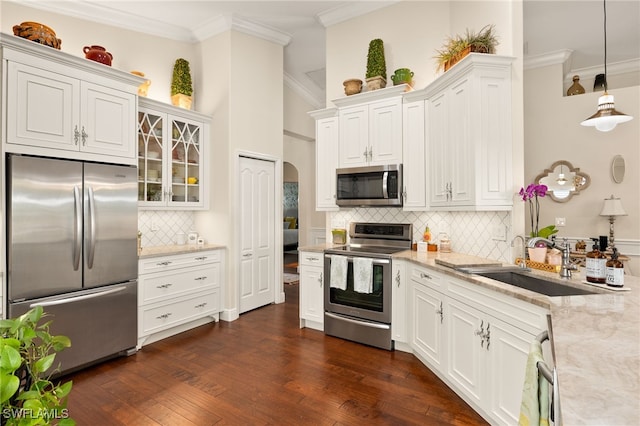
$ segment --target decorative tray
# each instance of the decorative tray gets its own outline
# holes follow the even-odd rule
[[[559,272],[560,265],[554,265],[527,260],[525,262],[527,267],[544,271],[549,272]],[[524,260],[521,258],[516,258],[515,263],[517,266]]]

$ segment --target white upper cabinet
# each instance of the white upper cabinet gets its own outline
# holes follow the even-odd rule
[[[71,57],[54,49],[24,40],[8,40],[2,37],[3,65],[6,69],[6,118],[7,128],[5,150],[11,152],[100,161],[107,161],[112,163],[135,164],[136,92],[137,88],[136,77],[81,58]]]
[[[138,125],[138,169],[139,173],[138,190],[140,207],[147,209],[177,209],[181,210],[206,208],[207,195],[205,191],[207,187],[208,162],[206,154],[210,119],[202,114],[182,109],[144,98],[139,100]]]
[[[338,163],[338,149],[339,125],[336,108],[331,108],[323,110],[313,111],[309,113],[316,121],[316,211],[334,211],[339,209],[336,203],[336,170]]]
[[[406,89],[406,85],[401,85],[337,99],[332,102],[338,106],[339,112],[339,130],[338,167],[343,168],[375,165],[402,164],[402,94]]]
[[[428,209],[427,160],[427,156],[425,134],[425,102],[423,98],[416,101],[409,101],[405,96],[405,102],[403,106],[403,186],[402,190],[403,198],[403,209],[406,211],[419,211]]]
[[[511,104],[511,64],[514,58],[485,54],[470,54],[423,90],[427,99],[427,136],[430,206],[435,210],[511,210],[513,202]]]

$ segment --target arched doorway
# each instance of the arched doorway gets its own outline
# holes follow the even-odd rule
[[[297,168],[290,163],[284,161],[283,166],[283,264],[283,270],[285,283],[297,281],[296,277],[292,275],[297,275],[298,260],[299,232],[300,227],[299,218],[299,201],[298,192],[299,176]]]

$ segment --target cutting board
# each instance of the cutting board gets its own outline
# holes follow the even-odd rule
[[[466,255],[454,255],[450,256],[447,256],[447,258],[439,258],[434,260],[435,263],[442,266],[449,267],[454,269],[484,266],[502,266],[502,263],[494,260],[486,259],[478,257]]]

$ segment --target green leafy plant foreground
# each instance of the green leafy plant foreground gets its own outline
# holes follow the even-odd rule
[[[67,398],[72,388],[72,382],[54,384],[49,378],[56,370],[54,366],[56,353],[71,346],[70,338],[60,335],[54,336],[49,333],[50,321],[39,324],[45,315],[42,308],[39,306],[14,319],[0,320],[0,424],[10,426],[23,426],[56,424],[62,426],[75,425],[75,421],[68,417]]]

